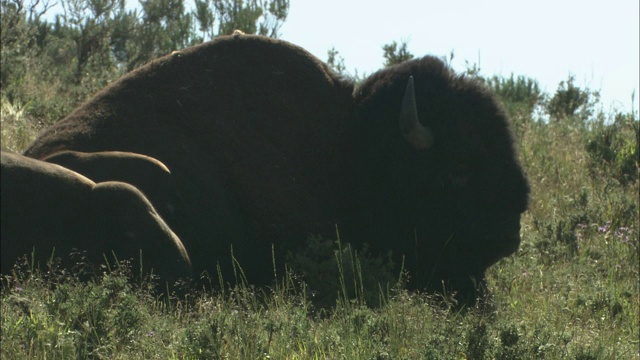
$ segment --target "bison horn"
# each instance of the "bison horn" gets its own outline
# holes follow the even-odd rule
[[[428,149],[434,144],[434,137],[432,131],[428,128],[420,124],[417,113],[417,109],[415,96],[413,76],[410,76],[403,99],[400,115],[400,129],[405,139],[416,149]]]

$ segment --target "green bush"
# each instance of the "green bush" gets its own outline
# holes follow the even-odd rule
[[[311,236],[307,241],[307,246],[301,251],[288,254],[288,266],[292,273],[300,275],[310,293],[310,298],[314,305],[323,308],[329,308],[336,305],[336,301],[350,302],[357,301],[370,306],[381,306],[390,295],[392,289],[397,289],[401,284],[401,274],[392,274],[393,263],[389,257],[371,256],[366,246],[359,251],[355,250],[348,244],[343,244],[338,241],[329,241],[316,236]]]
[[[638,176],[640,149],[640,129],[637,117],[632,114],[623,114],[619,113],[615,115],[613,123],[607,124],[600,122],[594,123],[586,148],[587,153],[591,156],[591,170],[592,174],[609,174],[615,179],[623,184],[638,182]]]
[[[594,106],[599,100],[599,92],[588,89],[582,89],[574,84],[575,77],[571,74],[567,80],[560,83],[556,92],[546,105],[546,108],[552,120],[559,121],[569,117],[578,116],[580,120],[584,121],[591,117],[594,113]]]

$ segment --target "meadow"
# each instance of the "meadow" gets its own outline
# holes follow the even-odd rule
[[[487,275],[490,297],[475,308],[460,308],[448,297],[404,291],[401,274],[388,274],[386,261],[332,239],[309,238],[307,250],[290,256],[291,267],[286,274],[274,274],[274,286],[256,289],[240,278],[237,286],[225,286],[216,278],[210,279],[216,290],[190,289],[168,297],[157,292],[154,278],[132,278],[127,263],[90,269],[97,274],[92,282],[78,280],[84,270],[59,269],[54,261],[46,267],[36,268],[26,259],[2,279],[0,298],[1,325],[0,344],[3,359],[223,359],[577,359],[640,359],[640,273],[638,144],[639,130],[638,113],[603,109],[595,91],[578,87],[570,77],[553,95],[538,92],[535,80],[518,77],[484,79],[472,68],[467,75],[479,77],[498,94],[510,115],[520,157],[532,188],[530,208],[522,217],[522,243],[518,252],[490,268]],[[1,118],[2,151],[22,152],[43,128],[56,121],[120,73],[103,74],[79,83],[65,82],[54,76],[41,78],[35,71],[3,75]],[[318,269],[333,275],[320,281],[313,274]]]

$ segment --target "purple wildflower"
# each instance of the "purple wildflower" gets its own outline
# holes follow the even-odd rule
[[[630,242],[630,236],[632,235],[633,231],[632,229],[623,226],[623,227],[618,228],[614,233],[615,237],[620,241],[624,243],[626,243]]]
[[[598,232],[604,233],[608,232],[611,224],[611,221],[607,221],[603,226],[598,226]]]

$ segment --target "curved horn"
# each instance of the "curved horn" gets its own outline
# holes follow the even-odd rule
[[[434,144],[434,135],[430,129],[420,124],[417,113],[413,76],[410,75],[403,99],[400,115],[400,129],[405,139],[416,149],[428,149]]]

